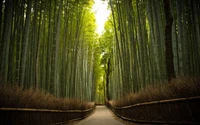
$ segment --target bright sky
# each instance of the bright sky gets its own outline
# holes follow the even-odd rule
[[[104,29],[104,24],[108,19],[109,14],[110,16],[110,10],[108,10],[108,2],[106,1],[103,2],[102,0],[94,0],[95,4],[93,6],[93,10],[95,13],[96,20],[97,26],[97,33],[100,35],[102,35],[102,33]]]

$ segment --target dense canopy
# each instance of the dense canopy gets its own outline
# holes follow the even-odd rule
[[[92,9],[94,0],[2,0],[0,2],[0,59],[0,76],[1,84],[17,85],[25,89],[32,87],[42,89],[51,93],[58,97],[73,98],[88,101],[96,101],[100,103],[104,102],[104,100],[117,99],[126,94],[132,92],[137,92],[149,85],[158,85],[162,81],[170,80],[176,77],[195,77],[200,75],[200,25],[200,4],[199,0],[177,0],[173,1],[167,0],[104,0],[109,4],[108,9],[112,12],[104,26],[106,28],[100,37],[96,32],[96,22],[95,15]]]

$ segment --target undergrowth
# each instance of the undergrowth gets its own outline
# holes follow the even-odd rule
[[[79,101],[73,99],[57,98],[51,94],[40,90],[31,88],[26,90],[22,90],[22,89],[18,87],[13,87],[0,85],[0,107],[17,108],[27,108],[44,109],[63,110],[82,110],[91,108],[94,105],[91,103]]]
[[[137,93],[131,93],[125,96],[118,100],[111,101],[110,103],[114,106],[120,107],[124,106],[133,105],[139,103],[154,101],[171,99],[180,98],[191,97],[196,96],[200,96],[200,78],[176,78],[169,83],[165,82],[161,84],[163,86],[149,86],[146,88],[142,90]]]

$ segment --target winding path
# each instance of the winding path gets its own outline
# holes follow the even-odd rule
[[[115,117],[111,111],[105,106],[96,106],[96,110],[95,111],[92,115],[85,119],[80,121],[81,122],[79,122],[74,125],[125,125],[114,118]]]

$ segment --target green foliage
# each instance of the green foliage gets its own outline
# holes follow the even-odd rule
[[[6,48],[0,51],[4,53],[0,58],[4,60],[1,62],[1,74],[2,80],[7,84],[18,85],[25,89],[32,87],[40,88],[53,94],[57,97],[64,97],[78,99],[80,100],[93,101],[96,90],[96,82],[100,77],[98,66],[99,59],[98,49],[97,35],[95,32],[96,26],[94,13],[90,11],[92,10],[93,0],[50,0],[47,2],[43,0],[21,1],[8,0],[8,1],[2,3],[1,12],[5,15],[10,15],[9,18],[5,16],[3,20],[10,20],[4,23],[1,21],[0,25],[6,27],[3,29],[9,29],[9,32],[1,32],[1,35],[7,36],[13,39],[8,39],[8,42],[1,39],[1,47]],[[15,9],[8,11],[3,11],[5,5]],[[7,2],[13,2],[14,4],[7,4]],[[11,63],[5,63],[7,62],[13,62]]]
[[[164,10],[162,1],[158,2],[154,0],[109,0],[110,8],[112,12],[108,20],[105,24],[105,30],[102,36],[98,36],[95,32],[96,26],[94,13],[90,11],[92,10],[93,0],[50,0],[47,2],[43,0],[7,0],[1,3],[0,36],[0,48],[0,60],[0,75],[2,84],[6,84],[17,85],[25,89],[32,87],[40,88],[53,94],[58,97],[64,97],[90,101],[94,101],[96,97],[101,103],[105,98],[110,97],[113,99],[119,98],[126,93],[137,92],[141,89],[152,83],[157,85],[162,81],[167,80],[165,50],[167,49],[164,43],[165,38],[164,33],[165,21]],[[199,7],[200,3],[196,0],[192,1],[188,0],[181,2],[179,0],[171,2],[171,9],[174,20],[172,28],[172,40],[174,60],[174,64],[176,76],[199,76],[200,72],[200,55],[199,32]]]
[[[126,1],[120,0],[108,0],[111,8],[112,14],[110,26],[107,23],[107,27],[112,27],[103,34],[103,38],[102,51],[106,53],[102,60],[102,64],[106,62],[108,52],[111,59],[112,71],[108,81],[110,81],[109,88],[111,91],[109,94],[112,99],[116,99],[121,97],[121,96],[131,92],[137,92],[149,85],[149,84],[158,85],[163,81],[167,80],[167,75],[166,62],[170,59],[174,58],[174,65],[176,73],[176,76],[198,76],[199,72],[199,61],[198,54],[200,52],[195,50],[200,47],[198,43],[199,35],[199,27],[199,17],[197,20],[197,13],[199,2],[186,0],[185,2],[179,2],[182,0],[178,0],[171,3],[171,9],[174,22],[172,30],[173,30],[172,35],[173,53],[174,57],[166,55],[170,58],[165,58],[166,56],[165,50],[170,50],[165,45],[165,33],[165,25],[167,24],[165,21],[165,15],[163,1],[158,2],[154,0],[130,0]],[[107,41],[112,38],[112,43]],[[194,40],[191,36],[196,36]],[[109,48],[110,44],[113,45]],[[188,28],[192,26],[194,28]],[[194,69],[192,68],[197,67]]]

